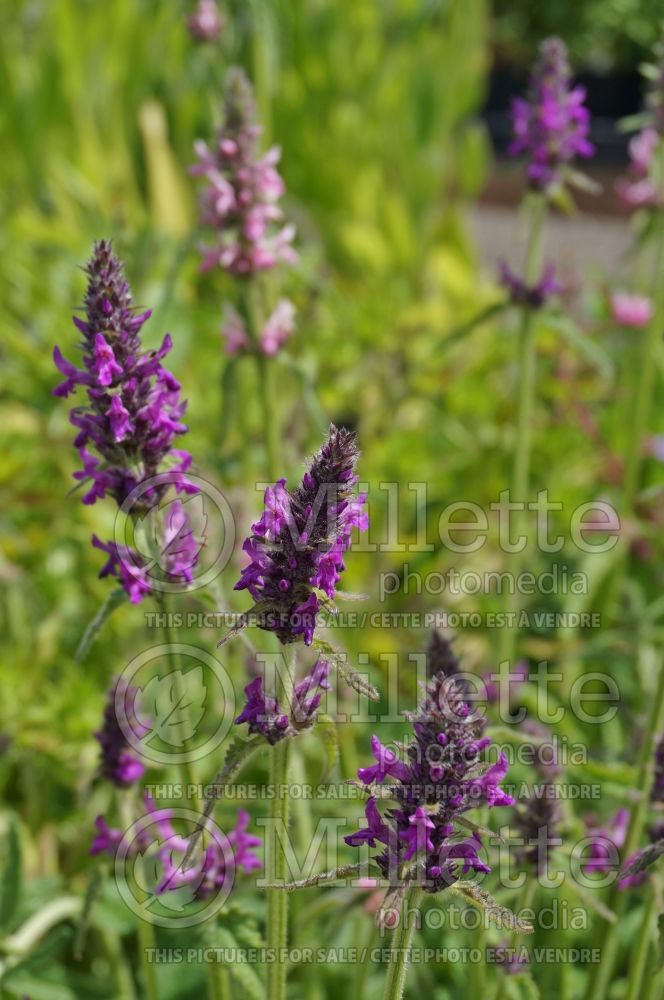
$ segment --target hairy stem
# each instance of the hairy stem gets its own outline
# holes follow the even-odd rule
[[[419,907],[422,891],[418,886],[410,889],[404,900],[399,925],[394,929],[391,946],[391,956],[386,979],[384,994],[384,1000],[399,1000],[403,997],[416,923],[415,914],[419,914]]]

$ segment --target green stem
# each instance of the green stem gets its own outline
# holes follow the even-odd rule
[[[267,982],[269,1000],[286,1000],[286,961],[282,962],[279,957],[281,950],[287,946],[288,918],[288,892],[281,888],[267,888],[267,947],[273,958],[268,967]],[[281,830],[287,831],[289,819],[289,797],[287,789],[289,745],[290,739],[284,739],[273,747],[271,755],[270,782],[273,790],[275,807],[273,816]],[[269,881],[282,886],[287,880],[286,852],[278,846],[275,827],[270,838],[272,857],[265,860]]]
[[[177,633],[172,623],[171,616],[170,603],[166,595],[162,595],[161,602],[161,610],[165,617],[164,633],[165,641],[169,648],[167,658],[171,665],[177,704],[183,705],[183,712],[188,716],[186,684],[182,673],[181,658],[177,648],[178,640]],[[196,784],[196,777],[192,761],[187,757],[179,762],[180,778],[187,802],[188,801],[187,786]]]
[[[651,782],[652,755],[654,751],[655,737],[661,726],[664,713],[664,663],[660,669],[656,692],[653,698],[651,710],[637,763],[636,790],[639,796],[631,813],[630,822],[623,850],[623,858],[629,858],[638,848],[645,823],[648,805],[647,792]],[[607,905],[616,915],[616,922],[607,926],[602,944],[601,961],[595,966],[587,996],[588,1000],[604,1000],[613,971],[617,950],[620,942],[621,924],[620,916],[625,904],[626,893],[620,891],[616,883],[612,888]]]
[[[531,907],[537,887],[537,882],[536,878],[527,878],[522,888],[516,908],[516,914],[520,915],[523,910]],[[507,974],[503,974],[499,983],[496,995],[495,1000],[503,1000],[507,987]],[[515,929],[510,936],[508,947],[510,951],[516,948],[519,938],[519,933]]]
[[[527,503],[530,483],[530,465],[532,442],[532,428],[535,396],[536,374],[536,333],[532,308],[524,306],[522,312],[520,339],[520,352],[515,449],[510,497],[510,501]],[[541,249],[543,224],[546,212],[546,199],[541,196],[535,196],[531,209],[530,230],[524,268],[524,282],[531,287],[538,279],[541,263]],[[515,654],[517,630],[516,625],[503,628],[501,635],[500,662],[507,661],[506,673],[510,668]],[[522,553],[515,552],[510,554],[509,565],[511,576],[515,579],[518,575],[522,562]],[[509,612],[518,616],[520,609],[520,598],[515,584],[514,593],[510,595],[508,603]],[[527,520],[527,513],[524,509],[515,520],[519,528],[517,535],[525,534],[523,527]]]
[[[139,917],[138,922],[138,932],[140,959],[143,975],[146,1000],[158,1000],[159,995],[156,963],[148,961],[148,955],[151,949],[153,956],[156,945],[156,940],[153,925]]]
[[[270,482],[276,482],[280,475],[279,460],[279,425],[275,392],[274,393],[273,367],[269,358],[258,349],[256,355],[260,386],[260,392],[263,415],[263,427],[267,464],[267,474]]]
[[[641,995],[641,990],[648,952],[652,936],[652,925],[655,908],[655,895],[652,884],[648,890],[648,896],[639,934],[637,940],[630,967],[627,991],[625,995],[625,1000],[637,1000]]]
[[[419,907],[422,891],[419,887],[413,887],[407,894],[403,903],[400,922],[393,932],[391,947],[391,956],[386,979],[384,994],[384,1000],[401,1000],[404,992],[416,922],[415,914],[419,913]]]

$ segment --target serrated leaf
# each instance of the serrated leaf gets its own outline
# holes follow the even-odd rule
[[[366,678],[362,676],[346,663],[346,655],[335,649],[327,640],[316,637],[313,642],[313,647],[321,652],[335,664],[338,673],[349,686],[358,693],[364,695],[370,700],[376,702],[380,700],[380,693]]]
[[[74,655],[75,662],[81,662],[86,655],[106,621],[114,611],[128,600],[126,592],[121,588],[114,588],[109,594],[99,610],[85,630]]]
[[[327,782],[339,758],[339,740],[337,727],[333,720],[328,716],[323,714],[319,714],[316,721],[314,732],[321,742],[325,751],[325,764],[322,773],[319,779],[319,784],[321,785]]]
[[[176,670],[163,676],[155,675],[141,688],[137,688],[136,705],[136,717],[139,723],[149,730],[149,734],[144,740],[147,746],[153,746],[157,740],[180,749],[195,733],[204,713],[207,691],[203,678],[203,667],[198,665],[184,674],[182,670]]]
[[[16,819],[11,817],[8,824],[6,847],[5,863],[0,881],[0,930],[5,933],[12,929],[12,923],[20,901],[22,886],[22,868],[21,849],[18,826]]]
[[[520,933],[532,933],[534,929],[532,925],[522,919],[510,909],[499,903],[485,890],[480,886],[471,882],[458,881],[450,887],[456,891],[464,895],[472,901],[482,907],[493,924],[499,929],[508,929]]]
[[[265,987],[253,967],[242,961],[236,961],[224,966],[242,990],[242,995],[250,1000],[264,1000],[265,994]],[[227,927],[217,926],[208,939],[212,936],[215,940],[215,946],[232,951],[238,951],[238,943],[234,936]]]

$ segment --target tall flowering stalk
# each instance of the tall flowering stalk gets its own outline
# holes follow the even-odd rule
[[[640,334],[642,342],[625,453],[622,493],[622,516],[630,518],[635,512],[646,452],[644,447],[652,414],[658,367],[656,355],[664,318],[664,114],[664,44],[661,40],[654,52],[655,62],[646,69],[648,84],[646,111],[638,120],[642,131],[630,143],[631,163],[627,178],[618,184],[618,193],[629,208],[636,211],[635,222],[647,239],[641,241],[651,253],[652,267],[651,298],[654,304],[651,321]],[[636,788],[641,797],[632,810],[625,841],[625,857],[630,858],[638,848],[645,823],[646,795],[650,773],[650,756],[653,750],[655,736],[664,722],[664,672],[660,669],[655,690],[652,694],[644,739],[637,766]],[[587,1000],[600,1000],[605,995],[614,967],[619,943],[618,924],[605,926],[602,940],[604,960],[594,971]],[[608,618],[614,611],[615,598],[628,565],[629,546],[624,541],[605,590],[604,615]],[[607,902],[619,917],[624,905],[624,897],[615,886]]]
[[[202,270],[218,268],[237,279],[237,300],[234,307],[226,303],[221,330],[228,354],[249,350],[255,355],[260,379],[269,478],[276,478],[278,466],[278,415],[270,368],[266,359],[275,355],[295,329],[294,308],[287,299],[280,299],[269,312],[263,309],[257,278],[282,263],[293,263],[297,258],[291,244],[295,233],[294,225],[284,222],[279,202],[285,191],[285,185],[277,170],[280,152],[277,146],[260,155],[259,148],[261,129],[249,80],[240,68],[232,68],[227,75],[221,122],[211,146],[200,140],[194,145],[198,161],[190,170],[206,182],[201,194],[201,221],[214,235],[213,241],[203,249]]]
[[[543,227],[548,204],[564,195],[568,185],[576,183],[578,176],[571,166],[575,158],[592,156],[593,148],[588,139],[590,116],[584,104],[585,93],[582,87],[573,87],[565,44],[559,38],[548,38],[541,44],[538,58],[532,72],[527,97],[513,100],[512,109],[513,140],[509,150],[512,156],[525,156],[527,181],[530,192],[527,202],[530,216],[530,227],[522,279],[503,266],[501,280],[507,289],[512,303],[521,310],[519,376],[511,500],[524,504],[528,501],[536,377],[536,350],[534,314],[559,287],[551,268],[541,270]],[[504,628],[501,635],[501,669],[508,670],[515,653],[516,629]],[[513,574],[518,574],[521,564],[520,555],[516,552],[511,559]],[[510,612],[519,612],[517,588],[513,590]]]
[[[177,494],[197,493],[197,488],[186,478],[192,455],[174,445],[187,429],[182,420],[187,404],[180,399],[180,383],[161,363],[173,345],[167,334],[158,350],[145,351],[139,334],[151,311],[136,312],[122,264],[106,240],[96,243],[86,269],[88,283],[84,303],[85,320],[74,316],[74,323],[81,334],[82,367],[71,364],[55,346],[54,363],[65,379],[54,389],[55,396],[66,397],[81,387],[86,391],[87,403],[73,408],[69,419],[78,432],[74,441],[82,466],[73,476],[84,488],[82,503],[93,504],[109,495],[121,508],[135,490],[138,499],[129,513],[138,518],[157,507],[171,485]],[[177,500],[170,504],[157,544],[159,562],[168,581],[189,582],[199,553],[185,507]],[[114,541],[102,542],[93,535],[92,544],[108,556],[99,576],[116,576],[132,603],[137,603],[153,591],[148,555]]]
[[[372,859],[390,888],[377,918],[382,926],[394,926],[393,952],[384,993],[386,1000],[402,996],[414,926],[413,911],[417,909],[421,892],[438,893],[458,884],[462,875],[472,872],[486,873],[492,870],[482,856],[482,835],[465,819],[468,812],[483,805],[490,808],[513,804],[514,800],[500,788],[509,766],[502,751],[492,763],[485,759],[492,740],[483,735],[485,719],[473,716],[462,685],[454,675],[441,670],[425,685],[424,696],[416,712],[407,714],[413,730],[402,760],[397,753],[383,746],[376,735],[370,741],[375,764],[358,769],[358,778],[370,794],[365,807],[366,826],[344,838],[353,848],[365,845],[378,851]],[[412,926],[406,926],[409,912]],[[472,893],[472,887],[461,883]]]
[[[283,478],[265,490],[264,510],[242,547],[250,560],[234,589],[248,591],[256,603],[249,614],[242,618],[275,635],[281,644],[289,647],[300,641],[309,646],[314,640],[318,613],[334,600],[337,585],[344,568],[344,555],[350,545],[353,528],[366,529],[368,520],[364,507],[367,496],[356,493],[358,451],[354,434],[331,424],[326,442],[310,461],[299,485],[289,491]],[[294,686],[290,677],[273,694],[265,695],[262,678],[255,678],[246,688],[247,703],[235,722],[249,725],[249,731],[272,744],[270,781],[274,789],[287,789],[290,737],[312,725],[324,691],[329,689],[327,661],[319,659],[305,679]],[[287,942],[287,893],[278,887],[268,889],[268,945],[278,955]],[[285,964],[276,960],[268,967],[268,995],[278,1000],[285,996]],[[286,856],[276,850],[268,875],[277,886],[286,883]],[[274,820],[288,827],[289,804],[287,792],[276,800]]]

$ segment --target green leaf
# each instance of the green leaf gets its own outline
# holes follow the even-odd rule
[[[121,588],[116,588],[110,592],[102,606],[87,627],[80,641],[74,656],[75,662],[82,662],[106,621],[116,609],[126,602],[128,594]]]
[[[604,378],[611,379],[614,373],[614,366],[607,352],[594,340],[567,317],[561,314],[546,316],[546,323],[562,334],[572,347],[585,357],[587,361],[597,368]]]
[[[532,933],[534,929],[531,924],[521,918],[508,908],[498,902],[485,890],[477,884],[470,882],[458,881],[451,888],[467,897],[475,904],[483,908],[485,912],[494,925],[500,930],[507,929],[520,933]]]
[[[265,987],[252,966],[242,961],[235,961],[224,966],[242,990],[242,995],[250,1000],[264,1000],[265,994]],[[239,946],[235,937],[226,927],[218,926],[207,938],[214,937],[216,946],[230,951],[237,950]]]
[[[328,716],[323,714],[319,714],[316,721],[314,732],[321,742],[325,751],[325,765],[322,773],[319,779],[319,784],[323,784],[327,782],[339,758],[339,740],[337,727],[333,720]]]
[[[0,931],[5,932],[10,931],[20,901],[22,885],[22,870],[21,851],[18,826],[16,819],[11,816],[7,832],[6,859],[0,882]]]

